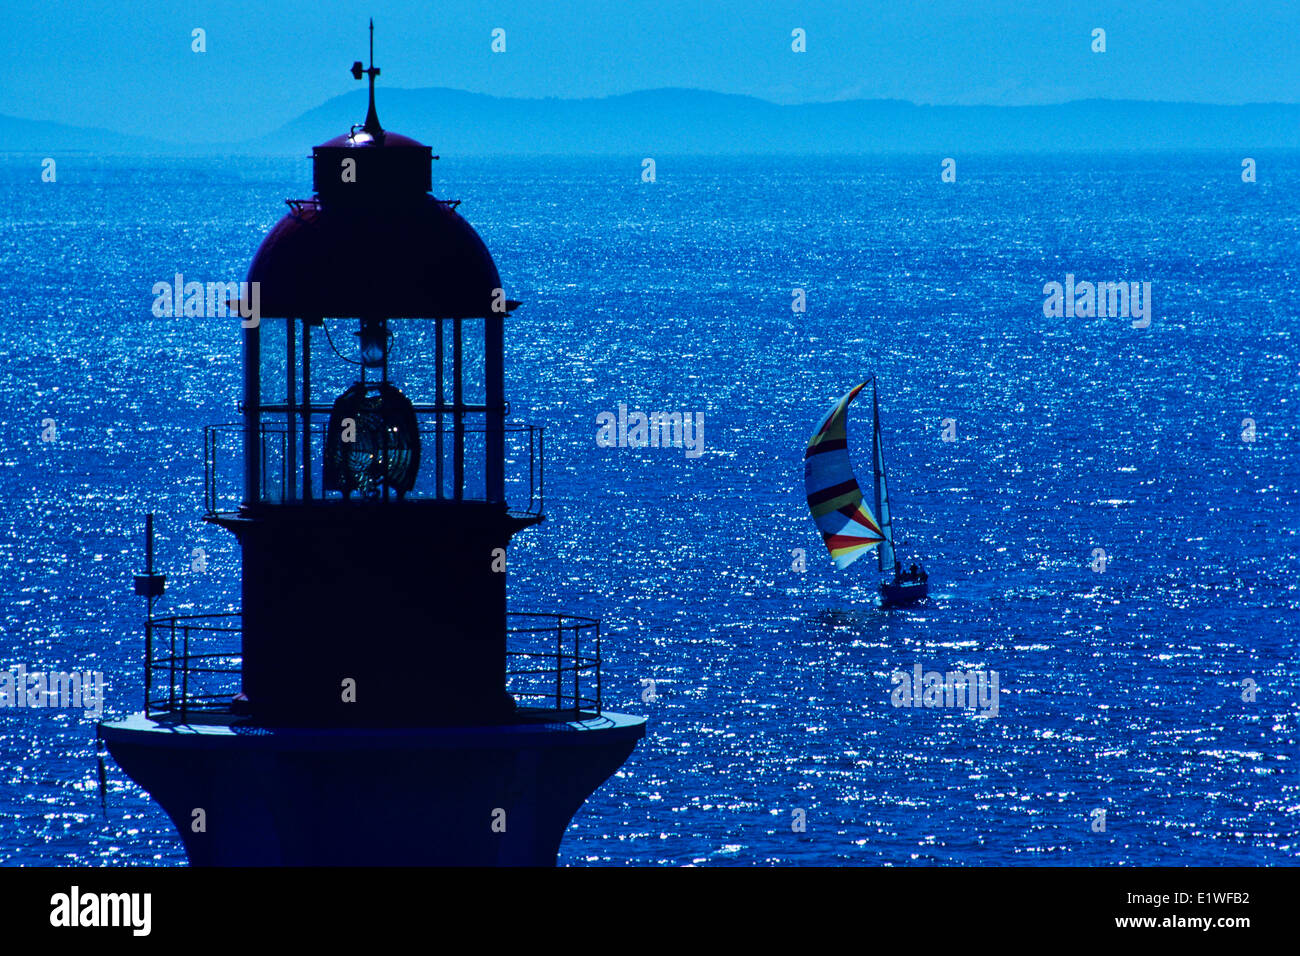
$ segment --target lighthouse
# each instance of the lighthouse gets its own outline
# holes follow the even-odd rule
[[[166,581],[154,567],[150,520],[145,571],[136,577],[136,591],[150,600],[144,636],[145,695],[140,712],[100,724],[99,733],[117,764],[161,805],[176,826],[192,865],[554,865],[562,836],[575,811],[626,760],[645,731],[645,719],[604,710],[600,621],[563,613],[511,613],[507,601],[507,551],[513,536],[543,521],[544,431],[512,420],[505,391],[504,357],[507,320],[522,303],[507,298],[493,257],[453,202],[432,196],[431,148],[381,127],[376,108],[372,23],[370,65],[353,64],[352,75],[370,81],[365,122],[313,149],[313,198],[292,200],[251,261],[241,295],[256,289],[258,313],[231,325],[243,339],[241,420],[204,429],[206,520],[234,534],[242,556],[241,613],[181,616],[154,613]]]

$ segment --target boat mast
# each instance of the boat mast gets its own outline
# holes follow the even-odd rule
[[[877,548],[878,565],[881,573],[893,572],[892,563],[897,560],[892,535],[892,513],[888,510],[887,485],[883,455],[883,443],[881,430],[876,378],[872,376],[873,394],[873,450],[875,515],[880,522],[882,533],[885,537],[891,561],[891,567],[885,568],[885,546]]]

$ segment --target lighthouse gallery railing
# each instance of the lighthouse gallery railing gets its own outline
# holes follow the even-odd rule
[[[240,690],[242,668],[240,613],[152,617],[146,624],[145,713],[148,717],[186,718],[191,714],[234,712],[234,701]],[[602,711],[600,620],[581,616],[528,612],[507,612],[506,690],[522,704],[532,708],[574,713]]]

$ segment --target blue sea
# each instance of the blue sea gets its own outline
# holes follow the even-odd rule
[[[1294,865],[1300,857],[1297,636],[1300,632],[1300,306],[1300,155],[1258,153],[1258,183],[1241,182],[1241,155],[1197,154],[959,157],[956,183],[941,182],[939,157],[657,158],[657,182],[641,182],[641,159],[444,159],[434,165],[435,195],[457,199],[494,254],[509,295],[526,303],[507,323],[507,392],[516,419],[546,426],[546,522],[516,536],[510,563],[511,608],[594,615],[603,619],[605,707],[650,718],[646,740],[576,815],[559,852],[561,865]],[[203,523],[203,425],[234,420],[240,371],[237,320],[154,318],[152,285],[175,275],[237,280],[287,199],[311,194],[308,160],[59,158],[56,183],[40,182],[40,156],[0,157],[2,325],[0,332],[0,669],[103,671],[111,716],[141,709],[144,607],[129,577],[142,566],[143,514],[154,511],[170,613],[221,612],[238,606],[239,556],[231,535]],[[107,757],[107,792],[98,786],[94,719],[76,711],[13,709],[0,713],[0,862],[11,865],[183,865],[184,852],[162,811]],[[910,611],[875,608],[875,559],[836,571],[805,508],[802,457],[811,430],[838,395],[876,374],[900,558],[924,561],[933,598]],[[595,417],[618,408],[704,413],[704,451],[598,447]],[[892,674],[922,669],[998,672],[999,710],[894,707]],[[1045,317],[1043,286],[1075,280],[1151,282],[1150,327],[1119,317]],[[868,403],[850,413],[851,453],[869,475]]]

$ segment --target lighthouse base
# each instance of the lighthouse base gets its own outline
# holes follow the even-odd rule
[[[120,767],[161,805],[177,828],[192,865],[268,866],[393,865],[436,866],[555,865],[561,838],[577,808],[625,761],[645,732],[645,719],[613,713],[579,715],[567,722],[560,713],[522,711],[512,723],[486,726],[379,729],[268,728],[242,725],[240,718],[205,714],[187,723],[138,715],[100,725],[100,735]]]

